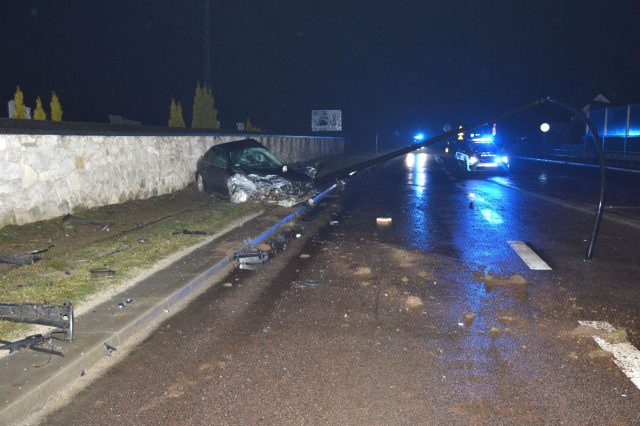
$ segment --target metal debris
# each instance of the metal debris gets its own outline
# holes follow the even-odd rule
[[[37,254],[48,251],[55,244],[49,244],[46,248],[42,248],[36,249],[26,252],[17,253],[13,255],[9,256],[0,256],[0,262],[17,265],[20,266],[32,264],[42,259]]]
[[[117,307],[120,309],[123,309],[129,305],[133,303],[133,299],[132,298],[128,298],[122,302],[118,303]]]
[[[69,340],[72,340],[74,323],[73,306],[69,301],[65,301],[62,306],[43,304],[25,303],[21,304],[5,303],[0,303],[0,320],[5,320],[13,322],[36,324],[56,327],[65,332]]]
[[[259,264],[265,263],[268,259],[268,254],[259,250],[256,250],[252,252],[239,252],[235,254],[235,257],[238,261],[240,269],[249,270],[255,270]]]
[[[214,234],[207,231],[200,230],[196,230],[182,229],[184,230],[180,230],[172,232],[172,235],[184,234],[185,235],[212,235]]]
[[[321,285],[321,282],[317,280],[307,278],[303,280],[301,287],[308,287],[312,288],[317,287]]]
[[[102,268],[100,269],[92,269],[90,270],[90,274],[95,277],[100,276],[112,276],[116,274],[116,271],[111,269],[106,268]]]
[[[103,231],[110,231],[110,229],[114,224],[113,222],[99,221],[95,220],[91,220],[79,217],[70,214],[66,214],[62,219],[63,225],[72,225],[83,224],[99,226],[101,227]]]
[[[111,357],[114,352],[118,349],[114,347],[105,342],[103,345],[105,350],[108,357]]]
[[[0,346],[0,350],[9,350],[9,354],[22,350],[30,350],[44,353],[57,356],[64,357],[63,353],[52,349],[43,348],[35,346],[45,341],[48,338],[40,334],[35,334],[37,335],[32,335],[20,340],[12,342],[1,340],[2,346]]]

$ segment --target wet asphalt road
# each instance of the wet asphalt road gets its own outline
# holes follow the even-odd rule
[[[607,202],[624,220],[604,220],[593,262],[583,262],[593,214],[583,208],[594,204],[597,172],[527,162],[515,163],[511,176],[460,176],[444,159],[418,152],[358,175],[331,209],[336,211],[334,226],[324,214],[315,219],[325,225],[319,233],[304,241],[298,240],[256,272],[238,271],[227,278],[233,288],[218,286],[196,300],[182,315],[168,321],[127,358],[77,396],[70,405],[48,417],[46,424],[488,424],[632,424],[640,422],[640,392],[609,358],[603,355],[591,338],[572,334],[578,320],[601,320],[627,330],[631,343],[639,345],[638,323],[640,302],[640,228],[627,219],[637,217],[639,178],[612,178],[615,187]],[[531,272],[507,244],[508,239],[526,241],[554,270]],[[391,226],[377,227],[376,217],[392,217]]]

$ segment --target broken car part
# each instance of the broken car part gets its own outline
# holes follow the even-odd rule
[[[118,349],[114,347],[105,342],[104,341],[103,346],[108,357],[111,357],[114,352]]]
[[[63,357],[64,356],[61,352],[50,349],[37,347],[35,346],[45,341],[47,338],[40,334],[35,334],[37,335],[32,335],[20,340],[12,342],[1,340],[2,346],[0,346],[0,350],[9,350],[10,355],[11,354],[17,351],[27,349],[35,351]]]
[[[113,222],[99,221],[86,219],[69,214],[62,217],[63,225],[68,224],[74,225],[79,224],[83,224],[99,226],[104,230],[109,231],[114,224]]]
[[[19,253],[9,256],[0,256],[0,262],[17,265],[20,266],[32,264],[42,259],[37,254],[48,251],[55,244],[49,244],[49,246],[45,248],[35,249],[27,252]]]
[[[194,230],[184,229],[180,231],[176,231],[172,232],[172,235],[184,234],[185,235],[213,235],[213,234],[207,231],[199,230]]]
[[[111,276],[116,274],[116,271],[111,269],[101,268],[103,269],[92,269],[90,270],[90,274],[95,277],[98,276]]]
[[[259,264],[261,264],[267,261],[270,256],[266,253],[260,250],[256,250],[251,252],[239,252],[235,254],[235,258],[238,260],[238,264],[240,269],[249,270],[255,270]]]
[[[0,303],[0,320],[5,320],[13,322],[36,324],[57,327],[65,332],[70,341],[73,337],[74,322],[73,307],[69,301],[65,301],[62,306],[43,304],[24,304]]]
[[[290,207],[302,201],[300,198],[313,190],[313,184],[309,182],[294,182],[277,175],[269,175],[263,176],[255,174],[246,174],[239,172],[231,176],[227,181],[227,185],[230,196],[230,200],[234,203],[241,203],[250,199],[255,200],[267,200],[276,201],[286,207]]]

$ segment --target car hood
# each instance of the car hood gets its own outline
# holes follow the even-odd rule
[[[288,168],[286,172],[283,171],[283,167],[255,168],[256,167],[243,167],[233,172],[241,172],[247,175],[254,175],[263,177],[273,175],[279,176],[293,182],[308,182],[312,181],[312,177],[307,173],[304,172],[305,169],[296,169]]]

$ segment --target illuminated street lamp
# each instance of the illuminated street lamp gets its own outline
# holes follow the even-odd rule
[[[540,126],[540,130],[542,133],[542,145],[543,153],[546,148],[546,135],[548,131],[549,133],[550,127],[549,123],[545,122],[543,122]]]

